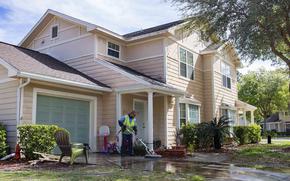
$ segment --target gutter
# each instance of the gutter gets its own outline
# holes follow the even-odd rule
[[[20,80],[20,84],[17,89],[17,118],[16,118],[17,120],[16,125],[20,125],[20,121],[22,117],[23,101],[24,87],[28,85],[31,81],[31,79],[29,78],[26,79],[28,80],[24,83],[22,83],[22,79],[23,81],[22,77]]]
[[[83,83],[67,80],[65,80],[60,78],[56,78],[48,76],[31,73],[23,72],[18,72],[17,75],[17,77],[24,78],[30,78],[36,80],[49,82],[61,84],[66,85],[79,87],[94,90],[108,92],[112,92],[112,90],[113,89],[109,88]]]

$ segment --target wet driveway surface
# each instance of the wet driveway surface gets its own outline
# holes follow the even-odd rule
[[[130,169],[135,170],[139,172],[161,172],[174,173],[174,175],[200,175],[204,177],[209,180],[232,180],[255,181],[268,181],[277,180],[290,181],[290,173],[289,174],[261,170],[253,168],[248,168],[235,166],[231,164],[227,164],[215,162],[211,163],[207,162],[202,162],[192,161],[192,159],[168,159],[164,158],[158,159],[150,159],[142,157],[124,157],[108,155],[96,154],[91,154],[89,158],[89,163],[97,166],[100,165],[106,165],[110,166],[114,165],[123,169]]]

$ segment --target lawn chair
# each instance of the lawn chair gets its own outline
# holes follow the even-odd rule
[[[70,164],[72,165],[75,159],[80,156],[83,155],[84,155],[86,160],[86,164],[88,164],[88,152],[89,148],[88,144],[84,144],[80,143],[71,144],[69,138],[69,132],[63,129],[62,129],[55,131],[55,137],[57,144],[61,151],[61,155],[59,161],[60,164],[64,156],[69,156],[70,158]]]

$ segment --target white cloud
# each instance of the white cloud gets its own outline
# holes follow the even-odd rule
[[[122,34],[160,24],[179,19],[178,12],[169,4],[162,0],[116,0],[60,0],[62,1],[54,0],[12,0],[8,1],[0,0],[0,6],[8,9],[6,18],[0,18],[0,28],[8,30],[13,36],[6,34],[7,38],[0,38],[12,43],[18,43],[38,20],[44,13],[48,9],[52,9],[75,17],[104,27],[116,32]]]
[[[16,44],[18,44],[27,33],[35,24],[45,12],[48,9],[52,9],[63,13],[104,27],[117,33],[122,34],[142,29],[176,20],[181,18],[181,14],[177,12],[177,7],[171,7],[171,5],[164,0],[86,0],[0,0],[0,41],[4,41]],[[256,62],[251,65],[240,70],[243,74],[251,70],[256,70],[263,65],[268,69],[272,69],[271,62]],[[7,11],[1,11],[4,7]]]

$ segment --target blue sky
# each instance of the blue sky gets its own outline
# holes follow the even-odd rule
[[[21,40],[46,11],[48,9],[52,9],[72,16],[104,27],[120,34],[123,34],[176,20],[181,19],[182,15],[178,11],[178,7],[171,6],[169,3],[164,0],[86,0],[0,0],[0,41],[10,42],[8,43],[18,44]],[[268,69],[274,69],[270,62],[264,62],[258,61],[251,65],[240,70],[243,74],[250,70],[256,70],[263,66]]]

